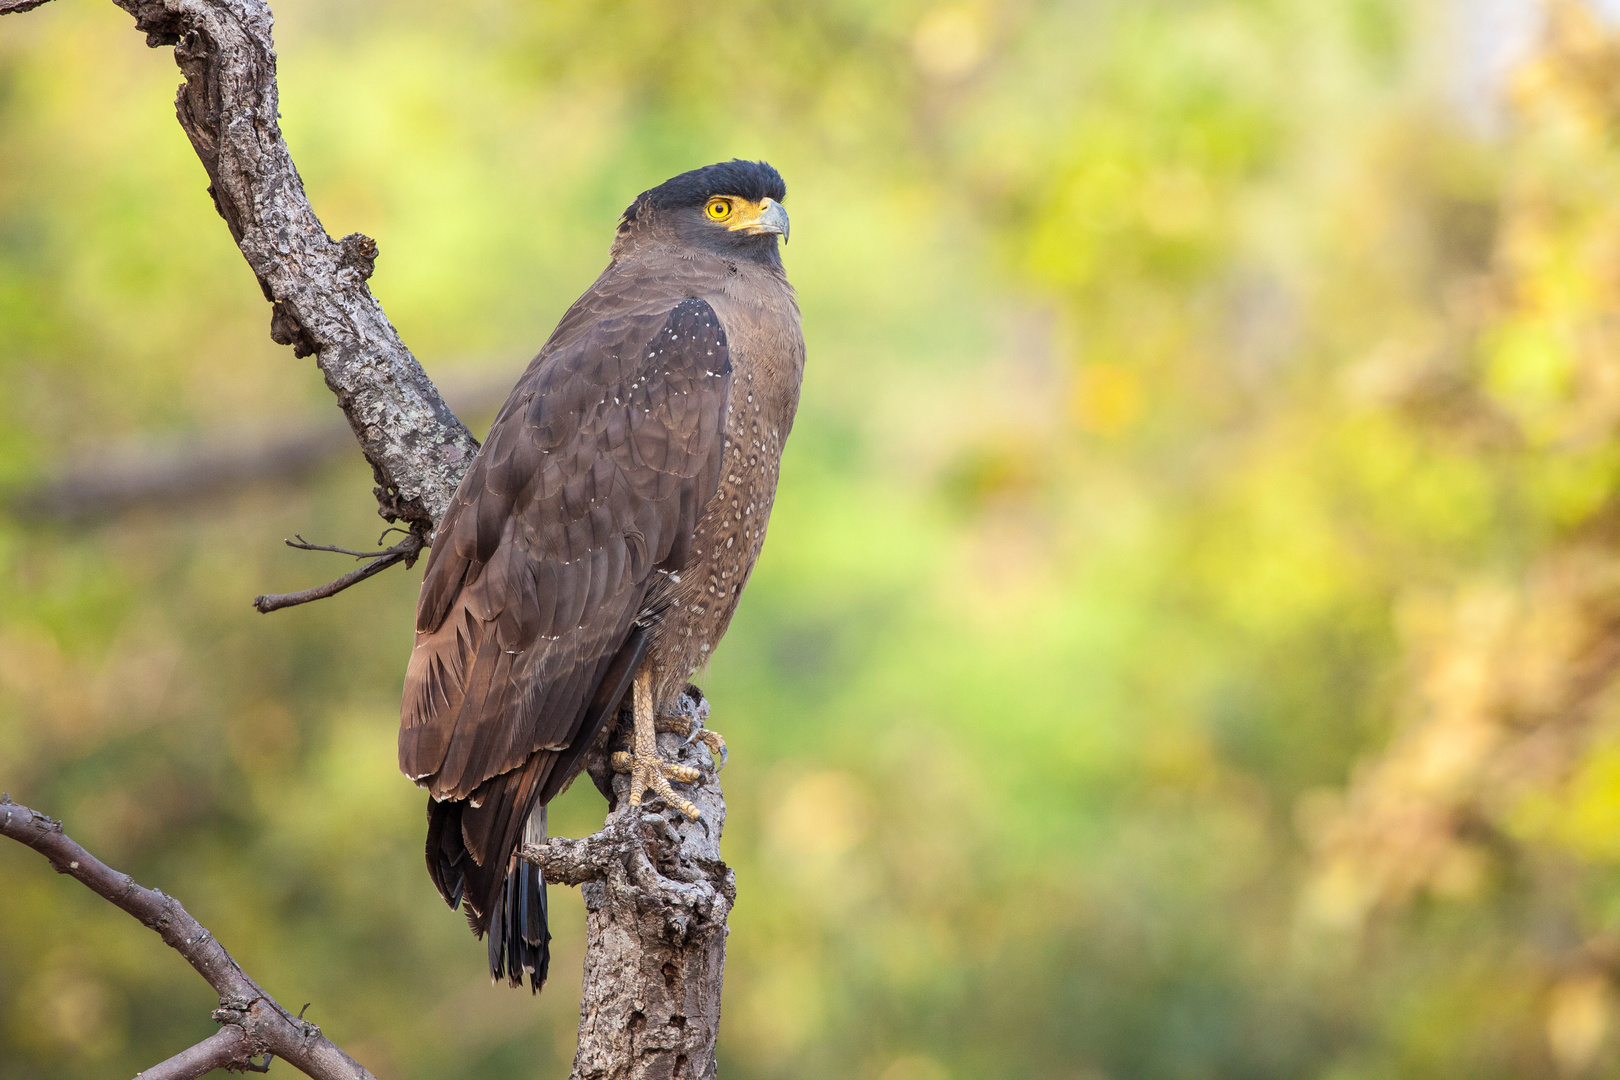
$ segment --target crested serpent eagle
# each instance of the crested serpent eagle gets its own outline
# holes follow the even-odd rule
[[[650,790],[690,817],[698,811],[670,785],[696,778],[657,756],[655,726],[669,727],[685,683],[723,636],[763,541],[777,483],[779,458],[795,414],[805,354],[798,309],[777,246],[789,234],[782,177],[766,163],[735,160],[681,174],[638,196],[621,217],[606,270],[569,310],[518,381],[439,524],[422,584],[402,705],[399,756],[402,772],[430,792],[426,860],[432,881],[452,908],[464,902],[474,933],[487,935],[491,976],[540,989],[549,963],[544,885],[539,869],[514,857],[520,842],[544,838],[546,804],[575,778],[629,701],[633,718],[631,751],[614,757],[614,767],[631,773],[631,803]],[[695,731],[718,754],[725,745],[711,731]]]

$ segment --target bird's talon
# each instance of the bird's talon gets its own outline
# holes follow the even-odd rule
[[[728,753],[725,741],[719,733],[707,728],[699,718],[685,716],[658,717],[655,723],[655,731],[684,735],[684,745],[689,746],[700,741],[708,748],[716,763],[717,770],[724,767]]]
[[[724,767],[728,754],[726,743],[722,736],[710,729],[701,728],[693,734],[707,746],[715,760],[717,770]]]
[[[628,773],[630,781],[630,806],[640,806],[646,792],[651,791],[691,820],[699,820],[703,816],[695,804],[677,794],[670,781],[689,784],[698,782],[703,778],[700,770],[664,760],[657,752],[655,730],[685,732],[685,727],[671,726],[681,718],[657,719],[652,718],[650,686],[645,676],[638,676],[635,683],[633,701],[635,718],[631,751],[617,751],[610,756],[610,764],[615,771]]]

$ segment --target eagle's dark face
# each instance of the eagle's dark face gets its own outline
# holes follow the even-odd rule
[[[619,229],[620,238],[654,234],[669,228],[682,245],[734,258],[748,258],[766,262],[778,261],[777,237],[787,240],[790,219],[780,203],[785,196],[785,185],[780,175],[769,164],[738,159],[683,173],[640,195],[625,211]]]

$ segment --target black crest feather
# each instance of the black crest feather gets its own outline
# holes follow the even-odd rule
[[[731,195],[757,202],[767,197],[781,202],[786,196],[786,185],[779,173],[766,162],[733,159],[680,174],[641,194],[625,211],[623,217],[625,222],[633,222],[643,209],[668,210],[701,205],[712,195]]]

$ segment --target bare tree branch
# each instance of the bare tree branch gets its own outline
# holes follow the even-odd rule
[[[213,1070],[234,1065],[242,1069],[248,1058],[248,1037],[241,1027],[229,1025],[202,1041],[159,1064],[138,1074],[135,1080],[195,1080]],[[254,1067],[251,1071],[262,1071]],[[262,1070],[269,1071],[265,1065]]]
[[[171,896],[139,886],[133,879],[106,866],[65,834],[60,823],[11,800],[8,794],[0,793],[0,834],[20,842],[44,855],[58,873],[68,874],[154,931],[201,975],[219,995],[220,1006],[213,1017],[226,1028],[218,1034],[141,1075],[172,1080],[200,1076],[205,1070],[194,1071],[205,1061],[215,1062],[208,1067],[252,1068],[251,1057],[273,1053],[316,1080],[375,1080],[370,1073],[322,1035],[317,1027],[289,1013],[255,983],[228,954],[222,945]],[[234,1040],[226,1033],[237,1030]]]
[[[303,356],[314,354],[375,474],[380,513],[430,535],[477,448],[477,441],[449,409],[367,288],[379,249],[371,239],[357,233],[332,241],[312,209],[278,125],[278,95],[271,12],[263,0],[114,0],[134,18],[151,46],[171,45],[185,79],[176,101],[178,117],[211,181],[209,192],[272,307],[271,337]]]
[[[50,0],[0,0],[0,15],[25,12],[41,6]]]

